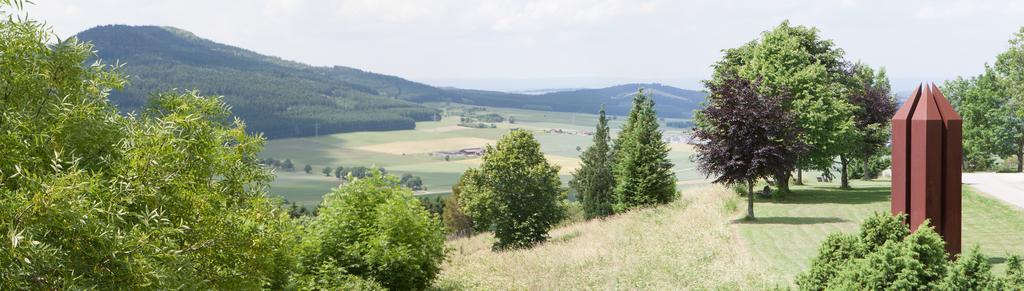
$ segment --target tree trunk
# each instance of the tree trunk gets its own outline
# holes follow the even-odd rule
[[[797,170],[796,178],[794,184],[797,185],[804,185],[803,181],[802,180],[802,169],[798,167]]]
[[[1020,146],[1018,147],[1017,156],[1017,172],[1024,172],[1024,141],[1022,141]]]
[[[753,189],[754,179],[748,179],[748,200],[747,215],[746,219],[750,220],[754,220],[755,219],[754,212],[754,193]]]
[[[869,154],[865,154],[863,161],[862,176],[862,180],[866,181],[870,181],[871,177],[869,176],[870,162],[871,155]]]
[[[851,189],[849,182],[848,169],[849,159],[844,155],[840,155],[841,171],[841,184],[840,189]]]
[[[787,170],[783,172],[774,174],[775,185],[778,189],[778,194],[788,194],[792,192],[790,192],[789,183],[790,174]]]

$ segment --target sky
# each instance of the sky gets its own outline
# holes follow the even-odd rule
[[[935,82],[978,73],[1008,46],[1007,40],[1024,24],[1024,1],[771,1],[585,0],[539,1],[527,0],[471,1],[449,0],[426,1],[356,0],[326,1],[279,0],[207,1],[36,0],[24,10],[31,18],[46,21],[61,38],[98,25],[113,24],[173,26],[190,31],[201,37],[271,55],[319,66],[341,65],[401,77],[434,85],[509,91],[554,88],[600,87],[629,82],[655,82],[699,90],[701,80],[710,76],[710,66],[722,56],[721,50],[745,44],[788,18],[792,24],[816,27],[846,52],[847,59],[886,68],[896,91],[908,91],[919,82]]]

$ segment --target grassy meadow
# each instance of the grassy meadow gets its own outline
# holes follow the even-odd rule
[[[573,224],[552,231],[550,241],[531,249],[495,252],[490,249],[494,239],[488,234],[452,240],[448,244],[452,251],[450,258],[442,267],[442,273],[436,285],[440,289],[465,290],[608,290],[612,289],[629,290],[643,289],[652,290],[722,289],[736,290],[763,289],[767,277],[747,253],[734,228],[729,222],[737,213],[735,206],[738,198],[725,188],[716,185],[686,189],[681,199],[668,205],[635,211],[607,218]]]
[[[443,156],[431,156],[432,152],[456,150],[493,144],[513,127],[533,131],[550,163],[561,166],[560,175],[564,183],[568,182],[572,171],[578,167],[580,153],[576,148],[585,149],[591,144],[592,136],[544,132],[553,129],[577,131],[593,131],[598,117],[594,114],[585,114],[488,107],[486,112],[498,113],[504,117],[515,117],[515,123],[497,123],[497,128],[471,128],[458,126],[459,116],[453,113],[438,121],[418,122],[415,130],[345,133],[312,137],[279,139],[269,140],[260,158],[291,159],[297,170],[293,172],[275,171],[276,178],[271,185],[271,193],[303,205],[312,206],[319,202],[323,194],[343,183],[332,175],[328,177],[320,173],[325,166],[333,167],[376,166],[385,168],[388,172],[395,175],[410,174],[422,177],[426,190],[416,193],[420,195],[442,195],[450,192],[452,186],[466,169],[479,166],[482,160],[478,157],[466,158],[454,157],[446,162]],[[681,188],[707,183],[696,171],[689,159],[692,152],[690,146],[683,144],[675,144],[670,156],[676,166]],[[614,134],[621,125],[622,117],[617,117],[609,123]],[[663,127],[667,135],[682,135],[683,130]],[[306,174],[301,170],[307,163],[313,167],[313,174]]]
[[[889,210],[889,181],[855,181],[851,182],[855,190],[838,190],[837,182],[827,183],[809,182],[806,186],[793,186],[794,194],[780,199],[760,199],[755,204],[756,221],[750,222],[739,219],[745,210],[746,200],[725,187],[714,185],[688,188],[682,191],[680,200],[665,206],[639,210],[603,219],[575,223],[552,230],[549,242],[528,250],[494,252],[489,248],[494,239],[489,233],[448,241],[452,252],[435,287],[439,289],[500,290],[554,289],[635,289],[658,290],[705,289],[750,290],[792,287],[794,277],[805,270],[825,236],[834,232],[856,232],[861,221],[873,213]],[[1003,273],[1008,254],[1024,255],[1024,210],[975,192],[965,186],[963,210],[963,237],[965,251],[977,244],[995,266],[995,272]]]

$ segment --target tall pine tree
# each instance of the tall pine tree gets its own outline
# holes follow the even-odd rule
[[[641,90],[634,97],[633,105],[628,119],[620,135],[616,141],[615,189],[613,193],[614,204],[612,209],[616,212],[623,212],[639,206],[662,204],[670,202],[676,198],[676,178],[672,169],[673,165],[668,158],[669,147],[662,139],[662,133],[659,128],[652,98]]]
[[[602,105],[599,115],[598,124],[593,138],[594,144],[581,154],[582,166],[573,173],[573,178],[570,184],[579,194],[583,205],[586,218],[602,217],[612,214],[612,196],[615,185],[615,177],[613,171],[613,162],[608,123],[604,107]]]

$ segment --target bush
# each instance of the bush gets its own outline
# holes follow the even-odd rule
[[[452,187],[452,194],[444,199],[444,208],[445,210],[442,215],[444,224],[448,232],[456,236],[467,236],[473,233],[473,220],[462,211],[462,206],[460,203],[460,195],[463,182],[466,176],[464,175],[457,184]]]
[[[465,173],[460,198],[463,210],[468,215],[476,222],[477,229],[493,227],[497,240],[494,245],[494,249],[519,248],[528,248],[547,239],[549,230],[564,217],[563,209],[559,203],[565,197],[558,174],[558,167],[550,165],[540,150],[540,146],[531,133],[523,130],[513,130],[498,141],[496,147],[488,146],[480,170],[470,169]]]
[[[916,232],[911,233],[907,225],[902,222],[906,216],[892,216],[887,214],[877,213],[863,222],[859,235],[832,234],[822,244],[808,271],[798,275],[796,283],[803,290],[998,290],[1013,286],[1014,267],[1010,266],[1006,279],[1000,279],[992,275],[989,260],[975,247],[969,253],[960,255],[956,262],[949,261],[942,238],[926,223],[921,225]]]
[[[942,284],[942,289],[947,290],[1002,290],[1002,282],[996,279],[991,273],[991,266],[986,256],[980,253],[980,249],[976,246],[967,254],[961,254],[955,262],[950,265],[949,270],[949,274],[944,280]]]
[[[867,174],[868,178],[875,179],[879,177],[882,172],[891,166],[891,155],[887,152],[884,154],[871,156],[869,163],[869,171]],[[848,167],[850,178],[858,178],[863,179],[863,157],[852,157]]]
[[[370,291],[387,290],[379,283],[350,274],[346,274],[344,269],[337,266],[333,260],[327,260],[318,265],[314,266],[308,273],[297,276],[293,279],[293,289],[300,290],[341,290],[364,291]]]
[[[325,195],[318,217],[310,226],[305,248],[308,253],[304,260],[305,266],[322,266],[333,261],[344,269],[337,269],[339,273],[355,275],[378,282],[386,288],[399,290],[422,289],[429,285],[437,275],[446,253],[444,232],[436,216],[425,210],[409,189],[402,187],[397,178],[383,175],[378,170],[371,170],[365,178],[356,180]],[[314,267],[306,270],[306,274],[315,274],[318,269]]]

